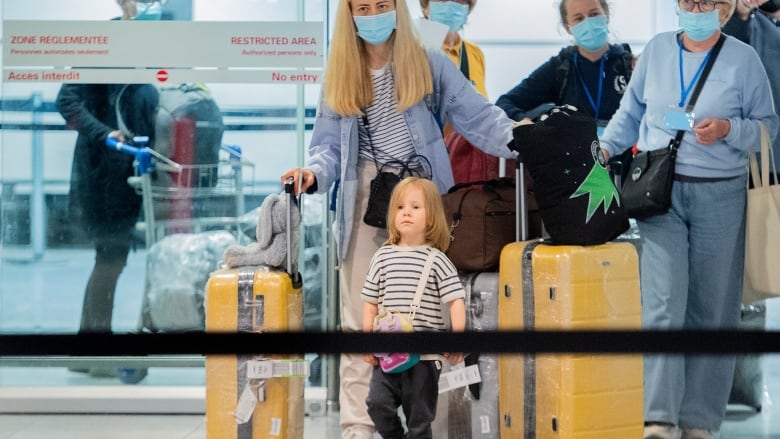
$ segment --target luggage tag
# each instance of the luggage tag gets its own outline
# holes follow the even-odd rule
[[[307,377],[310,373],[308,360],[302,359],[292,359],[276,360],[261,359],[257,360],[250,360],[246,362],[247,368],[247,379],[254,379],[287,378],[294,377]]]
[[[457,367],[452,369],[448,372],[442,373],[439,380],[439,394],[458,388],[481,382],[481,376],[477,365],[475,364],[467,367]]]
[[[239,398],[234,415],[238,424],[244,424],[250,420],[258,403],[258,396],[260,393],[264,393],[262,384],[258,390],[258,393],[255,393],[255,390],[251,384],[247,384],[244,388]]]
[[[674,106],[664,113],[664,124],[666,128],[677,131],[688,131],[693,130],[695,114],[692,112],[687,112]]]

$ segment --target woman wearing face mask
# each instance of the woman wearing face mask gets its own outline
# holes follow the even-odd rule
[[[677,156],[672,194],[672,207],[668,212],[638,221],[641,244],[640,262],[643,327],[656,330],[695,330],[736,329],[739,321],[744,257],[747,152],[760,146],[760,123],[765,124],[770,133],[776,133],[779,123],[774,110],[768,78],[754,49],[726,35],[692,111],[686,110],[691,94],[712,51],[722,36],[721,27],[733,13],[736,0],[678,0],[679,30],[656,35],[646,46],[620,105],[601,138],[602,150],[609,154],[620,152],[635,142],[641,151],[666,147],[680,130],[684,133]],[[663,439],[677,437],[681,428],[683,439],[710,438],[719,429],[725,414],[735,363],[734,356],[672,355],[645,355],[644,372],[645,438]]]
[[[420,6],[426,18],[431,21],[446,25],[449,29],[441,48],[450,58],[480,94],[487,97],[487,93],[485,81],[485,61],[483,52],[477,45],[462,38],[460,32],[467,20],[468,16],[475,6],[477,0],[419,0]],[[443,132],[453,169],[454,183],[459,183],[497,178],[499,174],[499,160],[486,154],[467,142],[447,124],[443,128]]]
[[[529,117],[529,111],[545,103],[553,103],[557,105],[569,104],[593,116],[598,121],[600,133],[618,106],[631,75],[633,59],[627,45],[608,44],[610,8],[606,0],[562,0],[559,4],[560,19],[566,31],[573,36],[576,44],[562,49],[558,54],[539,67],[518,85],[499,98],[496,103],[514,120],[519,121]]]
[[[386,230],[366,225],[362,220],[367,207],[369,183],[382,165],[394,159],[405,161],[415,153],[424,156],[431,165],[431,178],[441,193],[453,185],[453,177],[441,132],[434,113],[442,115],[453,128],[466,135],[469,141],[491,154],[508,158],[514,156],[506,146],[512,139],[512,122],[504,113],[481,96],[446,56],[439,50],[425,51],[416,38],[406,0],[340,0],[323,88],[323,95],[317,113],[306,167],[288,170],[281,178],[294,177],[296,191],[325,193],[338,181],[334,230],[337,252],[341,306],[341,328],[345,331],[362,331],[363,305],[360,295],[372,255],[388,237]],[[340,420],[345,438],[371,438],[374,427],[367,413],[366,400],[372,368],[359,354],[344,354],[340,362]]]
[[[463,39],[459,33],[465,24],[470,13],[476,5],[477,0],[419,0],[420,6],[425,16],[428,20],[447,25],[449,30],[442,45],[442,49],[471,82],[479,93],[487,97],[485,82],[485,63],[483,51],[475,44]]]

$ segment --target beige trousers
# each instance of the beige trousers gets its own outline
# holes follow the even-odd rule
[[[373,162],[360,160],[357,167],[358,185],[355,207],[355,216],[345,258],[340,265],[339,274],[341,331],[362,331],[363,304],[361,292],[372,256],[386,240],[388,236],[386,230],[366,225],[362,220],[368,200],[370,182],[376,175],[377,171]],[[368,393],[372,367],[362,359],[362,354],[342,354],[340,360],[340,392],[339,396],[340,410],[340,423],[343,428],[364,426],[373,430],[373,423],[367,413],[366,400]]]

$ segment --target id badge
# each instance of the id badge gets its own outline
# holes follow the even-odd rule
[[[608,120],[597,120],[597,137],[601,138],[608,123]]]
[[[677,109],[670,109],[665,112],[664,117],[664,124],[666,128],[673,130],[689,131],[693,129],[694,123],[694,114]]]

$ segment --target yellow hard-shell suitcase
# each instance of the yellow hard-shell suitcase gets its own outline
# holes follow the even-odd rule
[[[206,426],[208,439],[250,439],[271,438],[302,439],[304,416],[304,378],[309,371],[303,356],[257,355],[207,355],[206,360]],[[301,278],[292,257],[288,257],[287,270],[263,266],[218,270],[211,275],[206,288],[206,332],[255,332],[298,331],[303,329],[303,306]],[[290,183],[285,189],[291,197],[288,206],[293,207],[292,187]],[[291,255],[293,250],[288,239],[287,255]],[[291,228],[288,214],[287,230]]]
[[[499,411],[502,438],[545,439],[622,439],[641,438],[643,430],[643,376],[641,355],[568,354],[520,355],[504,355],[499,358]],[[596,246],[556,246],[543,244],[538,241],[509,243],[503,250],[500,259],[499,328],[503,330],[608,330],[641,328],[640,294],[637,251],[632,243],[614,242]]]
[[[304,380],[305,370],[300,370],[292,377],[278,377],[262,380],[248,378],[248,371],[252,366],[252,361],[273,360],[287,361],[302,358],[293,356],[209,355],[206,359],[206,416],[207,438],[218,439],[303,438],[304,398]],[[302,297],[300,285],[294,285],[287,272],[266,267],[221,270],[213,273],[207,285],[206,312],[206,331],[211,332],[263,332],[297,330],[302,330]],[[244,392],[253,392],[255,398],[259,400],[253,408],[241,399]],[[240,422],[242,412],[249,410],[251,417],[247,422]]]

